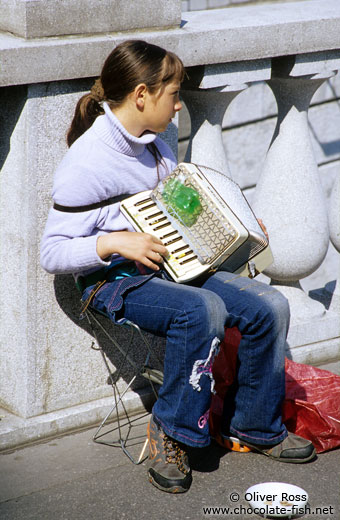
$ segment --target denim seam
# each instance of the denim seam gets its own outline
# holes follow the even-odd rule
[[[147,304],[138,303],[132,302],[134,303],[128,303],[128,305],[137,305],[141,307],[149,307],[157,309],[166,309],[175,311],[179,312],[183,312],[186,314],[187,314],[185,310],[174,308],[173,307],[154,305],[154,306],[150,304],[146,305]]]
[[[282,440],[287,437],[288,434],[286,430],[278,435],[269,439],[264,439],[261,437],[252,436],[244,433],[245,432],[240,432],[236,429],[232,427],[230,427],[230,431],[233,433],[234,432],[239,435],[241,440],[242,440],[242,436],[245,438],[260,440],[261,440],[261,444],[266,444],[267,442],[269,446],[270,445],[272,440],[278,439],[282,438]]]
[[[160,420],[156,414],[153,415],[155,416],[157,421],[161,424],[162,428],[166,433],[169,432],[168,434],[170,437],[174,436],[181,437],[184,439],[188,439],[192,442],[196,444],[200,444],[209,445],[210,443],[210,437],[208,437],[208,443],[205,441],[198,441],[188,436],[178,432],[174,429],[169,428]]]
[[[108,309],[112,310],[111,309],[112,305],[116,297],[118,292],[122,289],[126,290],[130,288],[135,286],[136,287],[146,280],[135,281],[131,280],[131,281],[127,278],[123,278],[123,279],[119,281],[117,285],[114,289],[114,291],[108,305]]]
[[[184,347],[183,351],[184,353],[184,357],[182,354],[182,364],[184,372],[184,377],[182,377],[182,382],[181,395],[183,395],[184,388],[186,384],[187,379],[187,375],[186,366],[185,360],[187,356],[187,330],[188,318],[187,313],[188,312],[184,311],[186,316],[185,331]],[[181,401],[182,400],[179,400],[177,406],[176,411],[174,415],[173,422],[174,431],[175,431],[176,425],[176,419]]]
[[[153,274],[149,275],[139,275],[143,278],[136,281],[135,277],[126,277],[118,281],[110,281],[109,279],[107,283],[115,284],[113,293],[111,297],[107,306],[108,311],[112,312],[119,309],[119,305],[112,307],[114,301],[119,294],[120,298],[124,292],[132,287],[136,287],[144,283],[154,275]],[[100,290],[97,295],[101,294],[102,290]],[[106,286],[104,286],[103,291],[104,289]]]

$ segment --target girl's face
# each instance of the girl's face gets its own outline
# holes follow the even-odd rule
[[[164,86],[157,92],[153,94],[146,92],[144,109],[145,125],[145,129],[156,133],[165,131],[174,116],[182,107],[179,97],[180,83],[175,81]]]

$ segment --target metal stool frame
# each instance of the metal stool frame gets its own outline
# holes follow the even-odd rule
[[[149,415],[149,411],[135,419],[130,418],[124,404],[124,397],[139,374],[144,377],[149,383],[156,400],[158,395],[155,385],[162,385],[163,381],[163,371],[152,368],[149,364],[150,359],[155,356],[152,350],[149,342],[137,324],[127,321],[121,325],[109,323],[113,326],[123,327],[131,331],[124,349],[119,343],[115,337],[106,330],[97,318],[96,313],[93,309],[87,308],[84,312],[91,329],[95,342],[92,342],[91,348],[100,352],[109,374],[108,380],[113,389],[114,401],[114,405],[104,418],[93,436],[93,441],[97,443],[115,447],[120,447],[133,464],[140,464],[146,460],[147,456],[145,453],[149,439],[145,440],[138,458],[135,458],[128,449],[127,444],[134,422],[141,419]],[[95,326],[99,328],[110,341],[119,351],[123,355],[123,359],[119,368],[112,373],[106,354],[100,344],[95,328]],[[129,354],[136,335],[138,335],[144,344],[146,349],[146,356],[142,366],[138,366]],[[126,361],[134,370],[134,374],[124,390],[120,391],[117,384]],[[101,431],[107,424],[114,413],[117,425],[111,430],[104,432]],[[103,437],[118,430],[118,439],[111,441],[104,441]],[[125,418],[123,421],[119,412],[118,406],[122,407]],[[123,438],[123,428],[127,428],[127,434]],[[161,364],[161,360],[157,358],[157,363]]]

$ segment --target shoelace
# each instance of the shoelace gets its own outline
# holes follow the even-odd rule
[[[164,433],[163,443],[166,454],[166,459],[168,463],[175,463],[180,471],[185,474],[189,473],[188,469],[184,466],[183,460],[186,455],[185,451],[180,448],[179,444],[175,440],[170,438]]]

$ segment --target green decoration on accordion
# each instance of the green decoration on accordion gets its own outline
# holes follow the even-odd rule
[[[165,186],[162,195],[163,199],[167,205],[169,213],[180,220],[185,225],[189,227],[196,223],[197,220],[203,209],[200,199],[199,193],[194,189],[185,185],[179,179],[170,179]]]

